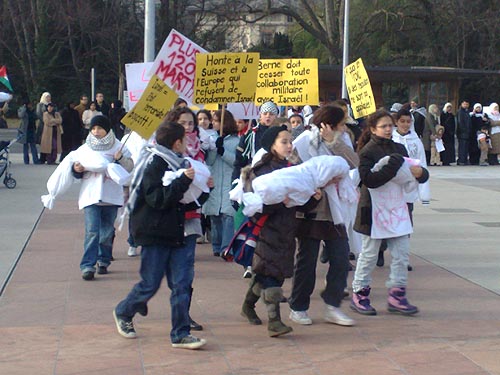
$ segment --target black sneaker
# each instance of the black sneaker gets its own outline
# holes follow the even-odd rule
[[[88,281],[93,280],[94,278],[94,272],[92,271],[86,271],[82,273],[82,279]]]
[[[176,348],[193,349],[198,349],[206,344],[206,340],[204,339],[200,339],[194,336],[190,335],[183,337],[180,341],[176,343],[172,343],[172,347]]]
[[[115,310],[113,310],[113,315],[116,325],[119,334],[126,338],[136,338],[137,336],[136,332],[134,328],[133,322],[131,318],[122,318],[117,316]]]
[[[107,267],[105,266],[98,266],[97,271],[98,274],[107,274],[108,272]]]
[[[203,330],[203,326],[199,324],[191,318],[190,319],[190,329],[196,331],[201,331]]]

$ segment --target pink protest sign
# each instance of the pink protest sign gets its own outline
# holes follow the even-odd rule
[[[158,54],[148,75],[151,76],[155,74],[159,77],[171,88],[175,90],[178,95],[187,101],[192,104],[194,92],[194,85],[196,66],[196,53],[206,53],[208,52],[177,31],[172,29]]]

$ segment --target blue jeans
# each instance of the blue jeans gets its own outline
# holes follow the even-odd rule
[[[171,341],[175,344],[190,333],[189,308],[192,282],[194,277],[194,251],[196,243],[196,236],[189,236],[185,238],[186,245],[182,247],[174,248],[163,245],[142,246],[140,271],[141,281],[135,285],[126,298],[116,306],[116,315],[120,317],[131,318],[138,312],[144,315],[148,301],[154,296],[160,287],[163,276],[166,276],[168,286],[171,291],[170,299],[172,328],[170,333]]]
[[[23,154],[24,164],[29,164],[29,151],[31,151],[33,161],[34,165],[39,163],[38,152],[35,143],[26,143],[24,144],[23,145]]]
[[[115,235],[114,221],[117,215],[118,206],[107,206],[91,205],[84,208],[85,224],[84,253],[80,264],[80,268],[82,272],[90,271],[95,272],[95,267],[96,263],[101,266],[108,267],[111,260],[113,240]]]
[[[214,215],[210,216],[211,224],[211,229],[212,247],[214,253],[222,253],[228,246],[234,234],[234,220],[232,216],[224,214],[219,215],[215,216]]]

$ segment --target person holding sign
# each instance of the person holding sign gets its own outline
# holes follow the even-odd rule
[[[400,171],[407,173],[413,184],[426,182],[430,175],[425,168],[415,165],[409,166],[405,160],[409,153],[404,146],[391,140],[395,123],[390,113],[384,110],[379,110],[367,117],[367,127],[363,132],[358,144],[360,163],[358,168],[361,181],[361,190],[354,230],[362,234],[362,250],[359,256],[352,284],[353,291],[351,309],[363,315],[376,315],[377,311],[372,306],[369,298],[372,273],[375,267],[381,242],[386,239],[392,255],[391,272],[386,284],[388,288],[388,311],[409,315],[417,313],[419,309],[408,302],[407,295],[409,252],[409,235],[413,231],[407,207],[403,186],[395,180]],[[386,159],[386,163],[377,168],[382,159]]]
[[[142,280],[135,285],[126,298],[117,305],[113,313],[118,332],[124,337],[133,339],[137,337],[132,318],[138,313],[144,316],[148,313],[147,303],[160,288],[162,279],[166,275],[168,286],[172,292],[170,297],[172,330],[169,332],[173,348],[197,349],[206,344],[206,340],[191,335],[189,312],[191,287],[194,276],[194,245],[186,243],[191,239],[185,237],[185,212],[196,206],[196,202],[185,204],[179,203],[195,178],[195,171],[188,164],[183,155],[186,150],[185,130],[182,125],[164,120],[156,130],[156,144],[146,147],[143,157],[139,162],[132,183],[129,204],[132,234],[137,244],[142,246],[140,275]],[[162,180],[166,171],[177,171],[183,168],[187,168],[167,186],[164,186]],[[207,196],[206,192],[197,199],[203,202]]]
[[[226,111],[224,117],[224,122],[223,126],[221,124],[221,110],[214,112],[213,119],[214,130],[218,132],[221,126],[222,126],[222,135],[215,140],[216,150],[208,150],[206,161],[214,181],[214,188],[211,192],[208,200],[203,206],[202,213],[210,218],[211,224],[211,238],[213,255],[218,256],[225,251],[233,236],[234,232],[234,223],[233,219],[235,211],[229,198],[229,193],[232,181],[231,179],[235,157],[236,148],[239,142],[237,126],[231,112]]]

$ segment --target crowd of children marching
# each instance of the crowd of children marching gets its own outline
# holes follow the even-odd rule
[[[376,315],[370,300],[371,275],[383,240],[388,244],[392,257],[388,281],[388,311],[409,315],[417,313],[419,309],[407,301],[407,286],[413,203],[419,200],[426,204],[430,200],[426,159],[422,143],[415,135],[413,114],[405,106],[393,114],[381,109],[368,117],[362,132],[349,115],[347,102],[338,101],[313,110],[309,105],[300,114],[297,108],[291,108],[283,124],[278,122],[279,108],[272,102],[263,103],[258,122],[234,118],[230,112],[200,110],[197,114],[180,102],[166,117],[148,142],[131,133],[123,144],[115,137],[107,117],[99,115],[91,118],[86,143],[65,158],[49,181],[49,195],[42,198],[48,207],[72,178],[82,180],[78,207],[84,210],[85,220],[84,252],[80,265],[83,280],[90,281],[97,275],[106,275],[112,259],[112,249],[118,208],[125,205],[124,214],[129,214],[129,256],[135,256],[137,247],[141,248],[140,280],[113,311],[118,333],[127,338],[137,337],[133,321],[135,314],[148,315],[148,302],[157,292],[164,276],[171,291],[171,341],[173,347],[195,349],[202,347],[207,341],[191,335],[191,330],[203,330],[202,326],[191,319],[189,312],[193,291],[195,249],[197,240],[210,238],[213,255],[220,256],[231,253],[232,240],[242,223],[260,227],[252,262],[245,274],[249,279],[249,287],[243,299],[241,314],[250,324],[261,325],[262,321],[254,310],[259,299],[266,305],[268,336],[275,337],[292,332],[292,327],[284,323],[280,311],[280,303],[289,302],[291,322],[304,325],[313,324],[308,312],[315,285],[318,256],[328,265],[325,287],[320,294],[325,306],[324,321],[350,327],[356,322],[341,309],[342,300],[348,295],[347,280],[350,254],[358,253],[352,286],[351,309],[359,314]],[[287,300],[283,295],[282,286],[286,278],[292,278],[292,292]],[[481,142],[487,143],[487,136],[481,136]]]

